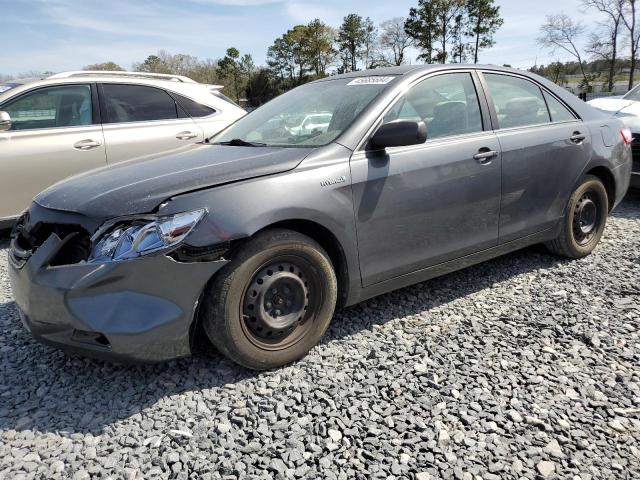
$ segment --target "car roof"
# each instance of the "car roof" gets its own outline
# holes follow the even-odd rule
[[[55,84],[100,82],[119,83],[130,83],[151,85],[163,88],[173,88],[177,86],[192,86],[196,85],[219,89],[223,87],[216,85],[208,85],[195,82],[183,82],[167,79],[129,75],[112,75],[108,74],[100,75],[92,73],[84,75],[80,74],[69,76],[61,76],[55,75],[50,77],[23,82],[23,86],[30,88]]]
[[[507,73],[516,73],[520,74],[531,75],[529,72],[512,68],[493,65],[471,64],[427,64],[419,65],[405,65],[365,70],[358,71],[335,75],[318,80],[318,82],[346,78],[370,77],[377,76],[404,76],[409,74],[424,73],[431,71],[464,69],[462,70],[490,70],[499,71]]]
[[[27,82],[0,94],[0,103],[25,91],[44,86],[83,83],[119,83],[151,86],[168,90],[182,95],[219,110],[234,108],[240,108],[211,93],[214,90],[222,90],[223,86],[198,83],[192,80],[188,81],[175,80],[176,76],[156,77],[137,75],[133,72],[129,75],[112,72],[106,72],[102,74],[98,72],[69,72],[64,74],[59,74],[46,78]]]

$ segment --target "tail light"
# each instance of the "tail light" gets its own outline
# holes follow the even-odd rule
[[[633,137],[630,129],[625,127],[620,130],[621,135],[625,145],[628,146],[633,142]]]

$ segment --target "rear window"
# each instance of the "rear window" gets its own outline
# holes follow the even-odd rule
[[[550,112],[552,122],[566,122],[575,120],[574,114],[558,100],[554,97],[546,92],[543,92],[546,101]]]
[[[107,123],[122,123],[174,119],[178,118],[177,106],[173,98],[164,90],[148,86],[119,84],[103,84],[104,101],[107,113]]]
[[[180,107],[191,117],[197,118],[201,117],[205,117],[213,114],[216,112],[214,109],[190,99],[181,95],[173,93],[173,95],[176,99]]]
[[[237,107],[241,108],[238,104],[218,90],[210,90],[210,93],[215,96]]]

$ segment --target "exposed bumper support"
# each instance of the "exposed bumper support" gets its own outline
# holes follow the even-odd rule
[[[180,263],[164,255],[153,255],[128,261],[93,264],[87,263],[52,267],[47,264],[64,242],[53,233],[23,266],[19,266],[10,256],[9,271],[14,297],[24,323],[36,339],[42,342],[85,354],[122,361],[159,361],[190,355],[190,328],[194,319],[199,298],[207,282],[227,261]]]

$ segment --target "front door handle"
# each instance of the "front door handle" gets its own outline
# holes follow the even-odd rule
[[[180,140],[188,140],[196,138],[198,136],[196,133],[189,131],[184,131],[177,134],[176,133],[176,138]]]
[[[498,152],[485,147],[486,148],[481,148],[477,154],[472,157],[481,164],[486,165],[491,163],[492,159],[498,156]]]
[[[586,138],[586,135],[578,131],[577,131],[573,133],[573,135],[568,139],[572,142],[578,144],[582,143]]]
[[[73,146],[73,148],[77,150],[84,151],[91,150],[99,147],[102,145],[101,142],[93,140],[94,139],[86,139],[76,142]]]

